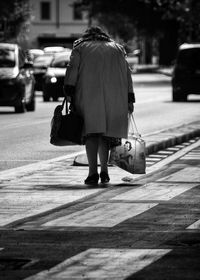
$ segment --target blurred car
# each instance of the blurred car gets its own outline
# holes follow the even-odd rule
[[[175,101],[187,101],[187,99],[188,95],[193,94],[200,94],[200,44],[196,43],[194,44],[182,44],[179,48],[173,71],[172,78],[172,100]]]
[[[35,90],[42,91],[43,88],[44,76],[46,72],[48,67],[51,63],[52,59],[53,61],[54,54],[47,54],[49,53],[41,55],[36,58],[35,59],[33,63],[33,71],[35,79],[36,84],[35,85]]]
[[[62,53],[56,54],[52,62],[48,68],[44,78],[43,93],[43,100],[46,102],[50,100],[52,97],[53,101],[57,101],[59,97],[65,96],[63,94],[64,76],[65,78],[66,68],[70,58],[71,52],[67,51]]]
[[[44,51],[40,49],[29,49],[28,52],[29,55],[33,62],[38,56],[45,54],[44,53]]]
[[[44,50],[44,53],[59,53],[64,51],[66,49],[64,47],[60,46],[48,46],[50,47],[46,47],[42,50]]]
[[[34,77],[32,71],[32,63],[26,59],[25,55],[21,48],[16,44],[4,43],[0,43],[0,106],[13,106],[16,113],[22,113],[26,111],[35,111],[35,99],[34,86],[35,82]]]

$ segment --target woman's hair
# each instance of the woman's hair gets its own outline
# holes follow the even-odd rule
[[[110,38],[110,37],[101,27],[97,26],[93,26],[89,27],[85,32],[84,31],[83,38],[90,36],[99,36],[97,35],[101,36],[104,36],[108,38]]]
[[[75,47],[86,41],[91,41],[95,40],[106,41],[110,42],[113,41],[110,37],[101,27],[97,26],[91,26],[93,27],[89,27],[83,34],[82,37],[75,41],[73,45],[73,47]]]

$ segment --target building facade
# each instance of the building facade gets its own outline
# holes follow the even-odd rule
[[[74,40],[77,39],[88,26],[88,21],[87,12],[83,12],[80,8],[77,2],[73,0],[30,0],[31,14],[31,21],[28,35],[29,39],[29,48],[42,48],[47,46],[51,46],[60,45],[66,47],[71,47]]]

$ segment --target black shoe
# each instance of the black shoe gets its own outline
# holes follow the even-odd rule
[[[107,173],[103,171],[103,172],[100,173],[101,183],[106,184],[104,183],[108,183],[110,180],[109,175],[108,177],[108,173]]]
[[[85,184],[92,185],[98,184],[99,176],[99,175],[100,174],[96,173],[92,175],[87,177],[85,181],[84,182]]]

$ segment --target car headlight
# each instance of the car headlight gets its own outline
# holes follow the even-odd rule
[[[56,83],[57,82],[57,78],[55,77],[51,77],[50,80],[51,83]]]
[[[57,82],[57,78],[55,76],[51,76],[47,75],[45,78],[45,83],[51,83],[49,84],[53,83],[56,83]]]

